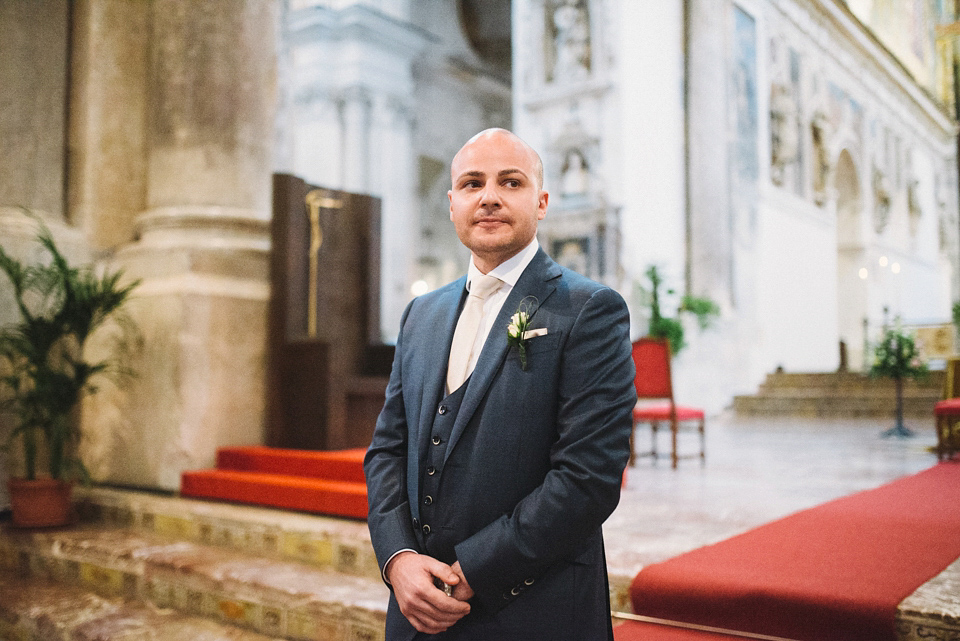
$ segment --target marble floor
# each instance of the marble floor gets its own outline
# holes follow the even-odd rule
[[[936,443],[932,420],[910,419],[905,423],[916,435],[908,439],[883,438],[880,433],[893,426],[893,419],[838,419],[754,418],[727,413],[707,419],[707,464],[701,465],[698,459],[680,460],[678,470],[671,469],[669,459],[637,458],[634,468],[628,468],[626,485],[619,505],[604,527],[611,578],[633,577],[643,566],[734,535],[777,518],[853,492],[876,487],[894,479],[923,470],[937,463],[937,457],[928,449]],[[700,451],[694,433],[681,434],[680,454]],[[637,432],[638,452],[649,444],[649,430]],[[660,452],[668,451],[668,435],[660,433]]]

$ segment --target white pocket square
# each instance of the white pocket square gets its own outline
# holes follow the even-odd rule
[[[522,340],[526,340],[537,337],[547,335],[549,329],[545,328],[538,328],[536,329],[528,330],[523,333]]]

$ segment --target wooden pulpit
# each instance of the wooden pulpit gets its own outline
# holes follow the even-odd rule
[[[368,446],[382,404],[392,358],[392,347],[381,344],[379,315],[380,279],[380,203],[378,198],[318,187],[289,174],[274,174],[273,203],[267,397],[267,444],[277,447],[323,450]]]

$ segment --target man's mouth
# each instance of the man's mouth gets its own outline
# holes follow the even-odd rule
[[[507,222],[503,218],[486,216],[485,217],[481,217],[476,220],[475,224],[483,226],[495,226],[500,224],[504,224]]]

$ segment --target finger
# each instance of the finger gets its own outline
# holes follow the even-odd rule
[[[447,595],[440,589],[434,588],[425,594],[420,595],[424,605],[424,611],[429,613],[432,616],[439,619],[445,619],[452,616],[457,620],[471,611],[469,604]]]
[[[406,617],[422,632],[430,630],[434,633],[445,630],[461,619],[466,613],[458,614],[443,612],[437,610],[432,606],[424,602],[419,604],[411,604],[410,608],[403,612]]]
[[[433,576],[450,585],[455,585],[460,579],[456,572],[448,565],[440,561],[428,557],[424,565],[425,569]]]

